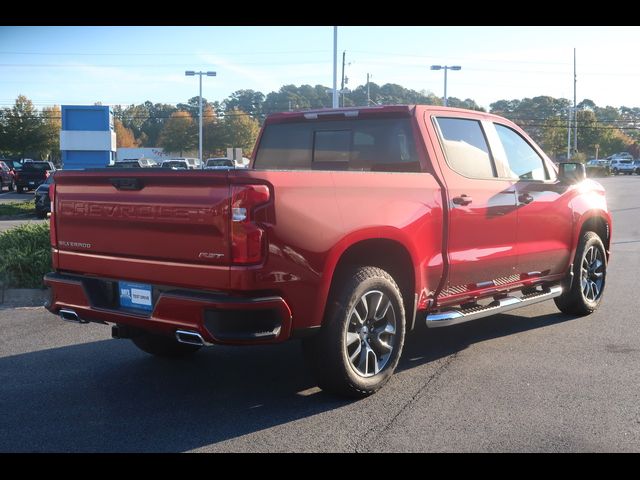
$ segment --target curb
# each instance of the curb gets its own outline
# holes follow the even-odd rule
[[[47,297],[47,289],[4,289],[4,302],[0,303],[0,309],[22,307],[42,307],[44,304]],[[2,296],[0,293],[0,301],[2,301]]]

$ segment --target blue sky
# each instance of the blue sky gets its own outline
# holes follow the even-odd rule
[[[55,104],[121,104],[140,103],[146,100],[176,104],[198,94],[198,77],[184,77],[184,70],[215,70],[218,76],[203,79],[203,96],[210,100],[222,100],[238,89],[254,89],[267,93],[285,84],[332,85],[333,28],[329,26],[226,27],[77,27],[0,27],[0,106],[11,105],[18,94],[27,95],[38,107]],[[396,83],[409,88],[443,94],[443,71],[430,71],[430,64],[462,65],[462,71],[448,72],[448,95],[460,98],[472,98],[486,108],[496,100],[546,95],[573,98],[573,47],[577,48],[578,84],[578,102],[588,97],[601,106],[640,106],[640,58],[637,54],[640,38],[640,27],[361,27],[338,28],[339,58],[346,49],[348,88],[366,83],[367,72],[377,84]]]

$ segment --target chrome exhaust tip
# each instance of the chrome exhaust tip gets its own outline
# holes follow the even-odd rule
[[[177,330],[175,334],[176,340],[180,343],[199,346],[203,346],[207,344],[206,343],[203,338],[199,333],[192,331],[181,330]]]
[[[89,323],[88,321],[81,319],[75,311],[67,309],[62,309],[59,311],[59,315],[62,320],[69,322],[83,324]]]

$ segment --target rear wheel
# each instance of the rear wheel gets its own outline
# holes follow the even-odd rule
[[[183,357],[194,353],[200,349],[201,346],[184,344],[178,342],[172,338],[147,332],[139,332],[130,339],[140,349],[145,352],[157,356],[171,358]]]
[[[12,179],[10,182],[8,189],[10,191],[14,191],[16,187],[15,186],[15,181]]]
[[[17,186],[17,193],[21,194],[22,192],[23,194],[24,187],[20,186]]]
[[[573,281],[570,289],[565,290],[562,295],[554,299],[557,306],[563,313],[578,315],[588,315],[597,309],[601,301],[605,285],[607,264],[605,248],[599,236],[591,230],[583,234],[577,249],[573,270]]]
[[[328,306],[324,325],[317,335],[304,341],[303,346],[306,358],[321,388],[337,394],[353,397],[363,397],[376,392],[389,380],[397,365],[403,348],[405,332],[405,314],[401,292],[393,278],[385,271],[376,267],[358,267],[350,270],[344,276]]]

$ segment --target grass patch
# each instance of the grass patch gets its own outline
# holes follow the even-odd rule
[[[6,288],[44,288],[42,277],[52,270],[51,261],[51,250],[48,223],[33,223],[19,226],[8,230],[0,234],[0,280],[4,282]]]
[[[13,216],[29,214],[32,215],[35,213],[35,205],[33,200],[28,201],[22,201],[3,203],[0,204],[0,217],[9,216]]]

